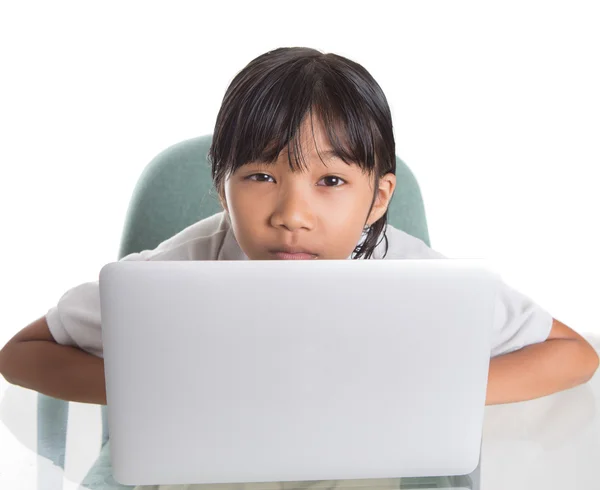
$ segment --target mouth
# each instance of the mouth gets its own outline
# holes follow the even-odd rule
[[[318,254],[313,253],[309,251],[301,249],[289,249],[285,249],[271,250],[270,253],[275,257],[280,260],[312,260],[317,258]]]

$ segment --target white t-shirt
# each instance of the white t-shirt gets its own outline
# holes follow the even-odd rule
[[[123,257],[121,261],[134,260],[249,260],[238,245],[231,226],[231,222],[223,211],[189,226],[151,250],[146,250]],[[76,346],[98,357],[103,357],[99,289],[99,280],[76,285],[61,296],[57,304],[47,312],[46,318],[50,332],[58,344]],[[490,358],[507,353],[531,344],[542,342],[548,338],[552,323],[552,316],[528,297],[505,284],[502,280],[496,301]],[[421,240],[403,231],[388,225],[386,231],[388,242],[388,252],[384,259],[442,259],[447,258],[429,247]],[[374,251],[372,259],[381,259],[386,247],[383,239]]]

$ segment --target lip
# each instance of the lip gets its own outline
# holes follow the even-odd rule
[[[317,255],[302,253],[296,253],[276,252],[272,252],[276,257],[281,260],[312,260],[317,258]]]
[[[302,248],[293,248],[283,247],[278,249],[270,250],[270,253],[282,260],[310,260],[318,258],[318,254]]]

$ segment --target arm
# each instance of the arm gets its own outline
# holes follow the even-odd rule
[[[526,346],[519,350],[492,358],[489,369],[486,405],[509,403],[534,399],[571,388],[587,382],[595,373],[599,364],[598,355],[595,350],[584,338],[554,318],[549,338],[543,342]]]
[[[97,404],[106,404],[106,397],[103,359],[90,354],[76,347],[58,344],[53,339],[44,316],[35,321],[16,334],[0,351],[0,372],[8,382],[63,400]]]

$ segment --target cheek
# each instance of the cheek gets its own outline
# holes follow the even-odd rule
[[[367,202],[355,195],[350,198],[341,200],[334,205],[331,205],[321,213],[321,217],[324,231],[330,244],[335,244],[336,247],[349,247],[350,252],[359,240],[363,231],[363,227],[365,223],[370,202]]]
[[[228,182],[225,186],[225,194],[230,214],[235,215],[243,215],[248,205],[251,205],[251,200],[249,200],[244,191],[243,186],[241,186],[236,183]]]
[[[333,220],[338,223],[348,225],[352,223],[360,223],[365,221],[370,205],[370,197],[363,192],[347,192],[335,199],[324,203],[323,210],[329,221]]]
[[[226,195],[229,213],[235,232],[239,235],[238,240],[245,242],[251,240],[257,229],[257,222],[262,215],[261,210],[264,206],[264,201],[258,198],[251,192],[239,185],[233,184],[226,187]]]
[[[264,213],[265,205],[264,200],[258,199],[246,193],[237,193],[234,197],[230,205],[230,212],[238,217],[238,221],[250,224],[258,220]]]

